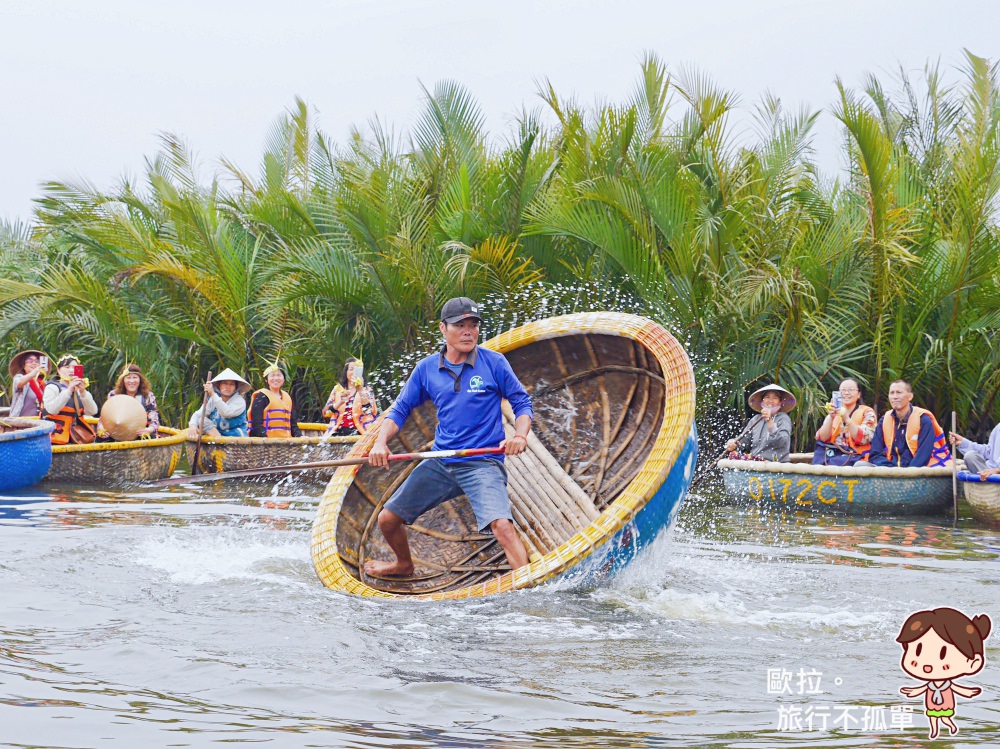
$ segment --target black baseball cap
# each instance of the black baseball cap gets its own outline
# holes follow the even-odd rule
[[[480,308],[478,304],[469,298],[463,297],[449,299],[444,305],[441,311],[441,320],[446,323],[453,324],[457,323],[464,319],[473,318],[481,321]]]

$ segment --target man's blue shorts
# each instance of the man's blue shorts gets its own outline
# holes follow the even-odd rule
[[[397,515],[407,524],[411,524],[421,515],[448,500],[466,494],[476,517],[479,532],[486,532],[493,521],[499,519],[513,520],[506,485],[506,468],[500,461],[488,458],[452,463],[445,463],[438,459],[425,460],[417,466],[386,504],[385,508]]]

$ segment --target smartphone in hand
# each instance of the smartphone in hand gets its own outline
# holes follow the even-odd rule
[[[76,364],[73,368],[73,375],[75,378],[84,379],[84,367],[80,364]]]
[[[842,393],[838,390],[833,390],[831,397],[831,402],[835,409],[840,409],[843,405]]]

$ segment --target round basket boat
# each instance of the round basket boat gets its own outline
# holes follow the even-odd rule
[[[980,479],[979,474],[963,470],[958,472],[957,476],[965,498],[970,507],[974,517],[981,522],[996,528],[1000,528],[1000,475],[995,474],[990,476],[984,481]]]
[[[185,435],[181,431],[167,427],[160,427],[157,438],[151,439],[101,443],[57,445],[52,447],[53,458],[52,466],[45,480],[54,482],[94,484],[117,486],[136,484],[168,477],[178,464]],[[87,421],[96,425],[97,420],[87,417]]]
[[[342,458],[359,440],[359,436],[338,436],[324,437],[328,425],[315,423],[299,423],[302,437],[280,438],[206,436],[202,440],[199,458],[199,466],[202,473],[244,470],[304,462],[314,462]],[[188,436],[186,448],[189,462],[193,463],[196,439]],[[318,469],[311,474],[326,481],[333,475],[333,470]]]
[[[0,419],[0,491],[12,491],[31,486],[41,481],[49,470],[52,463],[52,450],[50,436],[56,425],[50,421],[27,420],[18,418]]]
[[[812,454],[799,453],[791,455],[791,462],[720,460],[717,465],[721,471],[727,493],[732,497],[765,506],[800,511],[865,514],[936,515],[946,512],[953,505],[952,472],[950,468],[892,468],[861,465],[842,467],[811,465]]]
[[[624,566],[675,518],[690,481],[697,455],[694,378],[690,362],[681,345],[657,323],[636,316],[613,313],[586,313],[542,320],[505,333],[482,345],[504,354],[533,399],[534,421],[527,451],[507,460],[508,486],[514,522],[529,553],[530,564],[512,572],[495,538],[478,533],[474,515],[465,496],[449,501],[420,517],[408,530],[416,571],[406,578],[372,578],[362,570],[367,559],[389,559],[391,554],[377,527],[377,516],[388,498],[416,466],[412,463],[391,463],[388,470],[362,466],[340,467],[325,491],[313,525],[311,557],[320,580],[331,589],[364,596],[451,599],[478,597],[535,586],[563,575],[578,579],[606,575]],[[426,404],[414,411],[389,447],[394,452],[421,451],[432,447],[436,422],[433,406]],[[377,424],[350,453],[364,457],[375,442]],[[512,435],[512,415],[506,407],[505,428]]]

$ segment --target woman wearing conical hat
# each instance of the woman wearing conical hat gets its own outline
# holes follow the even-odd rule
[[[116,381],[114,389],[108,395],[109,399],[117,395],[127,395],[136,399],[146,412],[146,424],[137,430],[135,437],[141,438],[156,438],[160,424],[157,403],[148,380],[142,373],[140,368],[134,364],[129,364],[123,370]]]
[[[301,433],[295,415],[295,407],[290,393],[282,389],[287,379],[286,375],[276,361],[264,370],[263,374],[267,387],[256,391],[253,396],[250,409],[250,437],[300,437]]]
[[[35,417],[40,415],[45,384],[44,379],[49,370],[47,358],[43,352],[36,350],[26,350],[17,354],[9,364],[9,371],[13,379],[13,385],[11,391],[11,406],[9,416],[14,417],[28,416]]]
[[[726,449],[739,454],[732,457],[747,456],[768,461],[788,462],[789,458],[792,427],[792,423],[788,413],[796,406],[796,399],[792,393],[777,385],[769,384],[755,391],[749,398],[749,406],[760,415],[751,419],[745,434],[738,440],[729,440]]]
[[[206,398],[204,425],[204,434],[208,436],[248,437],[248,430],[246,412],[246,402],[243,397],[251,388],[250,384],[231,369],[227,368],[204,386]],[[189,435],[197,438],[202,421],[202,408],[198,408],[189,420]]]

